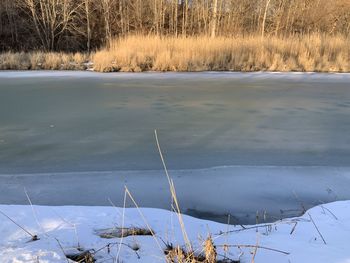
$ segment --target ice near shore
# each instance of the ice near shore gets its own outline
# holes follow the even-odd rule
[[[46,206],[26,206],[0,205],[0,211],[5,214],[32,234],[39,237],[39,241],[30,241],[32,237],[1,213],[0,218],[0,257],[2,263],[23,262],[68,262],[64,254],[77,252],[78,245],[85,250],[98,251],[95,255],[97,262],[112,262],[117,255],[121,243],[119,254],[120,262],[165,262],[165,257],[162,250],[166,247],[163,241],[176,245],[185,246],[184,241],[176,214],[163,210],[148,208],[126,208],[124,216],[124,227],[136,227],[147,228],[148,224],[155,233],[155,238],[151,236],[131,236],[123,238],[102,239],[95,232],[101,229],[110,229],[123,226],[123,209],[112,207],[92,207],[64,206],[60,207]],[[263,248],[258,248],[255,258],[255,262],[324,262],[345,263],[350,262],[350,246],[348,241],[350,234],[350,201],[337,201],[337,202],[321,205],[308,210],[303,216],[294,218],[280,220],[270,224],[262,224],[254,226],[239,226],[227,225],[198,219],[184,215],[184,222],[187,233],[194,249],[199,253],[202,249],[204,240],[211,234],[217,248],[218,258],[226,257],[236,260],[240,257],[241,262],[251,262],[253,248],[244,247],[244,245],[257,245],[279,251],[274,251]],[[230,245],[228,250],[224,251],[222,245]],[[105,246],[109,243],[113,243],[108,250]],[[136,253],[131,247],[139,248]],[[240,249],[234,245],[243,245]]]

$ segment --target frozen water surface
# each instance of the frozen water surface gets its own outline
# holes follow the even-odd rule
[[[255,214],[257,208],[271,210],[276,217],[281,209],[298,209],[299,205],[293,193],[297,193],[299,199],[311,206],[320,201],[350,198],[343,186],[349,186],[350,136],[350,74],[278,73],[151,73],[130,74],[126,73],[106,74],[87,72],[0,72],[0,199],[0,203],[25,203],[27,199],[17,192],[25,186],[33,192],[33,199],[39,204],[107,205],[107,196],[120,201],[122,185],[127,184],[139,198],[141,205],[166,208],[170,205],[153,132],[157,129],[167,163],[175,179],[184,210],[202,217],[219,217],[224,214],[243,212],[242,216]]]

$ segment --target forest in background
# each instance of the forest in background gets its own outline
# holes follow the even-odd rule
[[[39,51],[90,52],[109,45],[113,39],[131,35],[179,37],[183,38],[196,36],[217,37],[244,37],[252,35],[258,35],[262,37],[275,37],[284,38],[302,36],[314,34],[348,37],[350,32],[350,0],[345,0],[0,0],[0,51]]]

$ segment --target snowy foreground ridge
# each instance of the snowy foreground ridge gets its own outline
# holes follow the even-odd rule
[[[74,254],[80,252],[75,248],[80,247],[84,250],[90,250],[98,262],[116,262],[115,258],[119,258],[119,262],[165,262],[165,256],[163,252],[166,242],[186,247],[177,215],[164,210],[142,208],[138,210],[133,208],[123,209],[111,207],[70,207],[16,206],[0,205],[0,259],[1,263],[12,262],[74,262],[67,260],[64,254]],[[312,262],[343,263],[350,262],[350,201],[340,201],[315,207],[306,212],[302,217],[287,219],[270,224],[263,224],[255,226],[233,226],[197,219],[187,216],[183,216],[185,227],[190,241],[194,250],[201,252],[203,243],[210,233],[217,248],[218,259],[223,259],[224,255],[228,258],[242,262],[251,262],[255,248],[243,245],[259,246],[255,254],[255,262]],[[156,236],[130,236],[122,238],[102,238],[98,235],[123,226],[128,227],[151,228]],[[30,234],[38,236],[39,240],[33,242]],[[23,230],[8,218],[10,218],[26,230]],[[228,245],[225,250],[223,245]]]

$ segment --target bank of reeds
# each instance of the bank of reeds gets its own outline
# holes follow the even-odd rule
[[[214,38],[204,37],[186,37],[130,36],[113,40],[108,48],[104,48],[89,55],[80,53],[74,54],[36,52],[28,53],[6,53],[0,54],[0,69],[24,70],[29,69],[69,70],[86,69],[89,61],[93,62],[93,69],[100,72],[113,72],[117,71],[128,72],[155,71],[298,71],[303,72],[307,71],[322,72],[350,72],[350,38],[341,35],[333,36],[319,35],[315,34],[307,36],[276,37],[272,36],[263,38],[259,36],[221,37]]]
[[[83,70],[89,67],[90,56],[86,54],[82,53],[77,53],[73,54],[57,52],[45,52],[37,51],[35,52],[30,52],[26,53],[24,52],[16,53],[10,52],[0,53],[0,70]]]
[[[200,37],[180,38],[168,37],[162,38],[153,36],[149,37],[134,36],[115,40],[111,44],[110,48],[101,50],[93,56],[95,70],[104,72],[115,71],[145,71],[149,70],[158,71],[282,71],[306,71],[329,72],[350,72],[349,62],[350,44],[350,39],[340,36],[332,36],[310,35],[312,36],[282,38],[276,37],[267,37],[263,39],[259,36],[254,36],[230,38],[220,37],[216,38]]]

